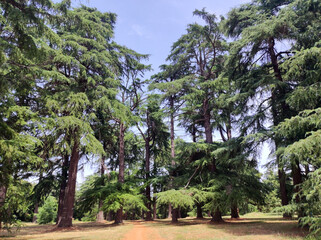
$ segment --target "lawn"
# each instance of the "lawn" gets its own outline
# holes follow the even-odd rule
[[[307,235],[307,231],[297,227],[297,222],[294,220],[284,220],[278,215],[256,213],[253,213],[242,216],[239,220],[232,221],[225,217],[225,223],[219,224],[211,224],[208,218],[201,220],[193,218],[179,219],[179,223],[173,224],[168,220],[157,220],[152,222],[136,221],[125,221],[125,224],[117,226],[113,225],[112,222],[100,223],[87,223],[75,222],[73,229],[65,229],[57,231],[52,231],[54,225],[47,225],[41,226],[34,224],[28,224],[22,228],[15,236],[7,237],[3,239],[85,239],[104,239],[113,240],[126,238],[127,239],[134,235],[138,224],[141,228],[140,231],[148,231],[147,236],[157,235],[162,239],[176,240],[189,239],[208,240],[206,239],[229,240],[235,239],[248,240],[266,240],[270,239],[281,240],[287,240],[292,239],[296,240],[303,239]]]

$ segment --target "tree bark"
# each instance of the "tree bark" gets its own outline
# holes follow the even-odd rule
[[[157,198],[153,197],[153,219],[157,219],[157,204],[156,199]]]
[[[120,183],[124,183],[124,179],[125,163],[125,144],[124,139],[125,131],[125,127],[123,123],[120,124],[119,141],[119,169],[118,182]],[[115,224],[119,224],[123,222],[123,209],[122,207],[118,210],[117,210],[115,218]]]
[[[170,98],[170,112],[171,110],[170,117],[170,129],[171,147],[171,166],[174,167],[175,165],[175,132],[174,109],[174,98],[172,95]],[[172,211],[172,207],[170,203],[169,202],[168,209],[168,218],[171,218]],[[170,188],[172,187],[173,177],[174,174],[173,173],[169,173],[171,174],[170,179]]]
[[[68,179],[66,187],[62,210],[61,215],[58,220],[57,227],[71,227],[72,225],[73,212],[75,196],[76,184],[77,172],[78,168],[78,164],[80,156],[79,151],[79,140],[77,134],[77,130],[75,130],[74,137],[74,143],[70,160]]]
[[[294,190],[296,194],[295,200],[297,204],[301,202],[301,199],[298,193],[299,193],[300,189],[300,186],[299,186],[302,182],[302,175],[299,163],[297,160],[295,163],[292,163],[292,172],[293,180]],[[299,218],[304,216],[304,211],[301,207],[299,210],[298,208],[298,216]]]
[[[239,217],[239,211],[237,205],[237,203],[233,203],[232,205],[231,203],[231,218],[233,218],[238,219]]]
[[[33,218],[32,222],[35,223],[37,222],[37,216],[39,207],[39,203],[37,201],[34,206]]]
[[[7,187],[3,185],[4,186],[0,186],[0,230],[2,229],[2,225],[1,225],[3,221],[4,220],[2,216],[3,212],[3,209],[2,209],[5,203],[6,195],[7,191]]]
[[[60,220],[63,207],[64,198],[65,196],[65,192],[67,184],[68,173],[69,163],[69,155],[66,154],[64,157],[64,161],[62,167],[62,177],[60,185],[60,189],[58,205],[58,210],[57,215],[56,224],[58,224],[58,220],[59,218]]]
[[[148,183],[150,176],[150,141],[149,130],[151,129],[147,129],[147,135],[148,135],[145,139],[145,166],[146,176],[146,180]],[[147,209],[145,221],[151,221],[152,219],[151,199],[151,189],[149,183],[146,187],[145,191],[145,195],[147,200],[146,206],[148,210]],[[149,122],[149,115],[147,111],[147,122]],[[149,127],[149,124],[148,125]]]
[[[289,111],[289,105],[285,102],[284,97],[286,93],[284,89],[277,85],[273,90],[272,88],[271,97],[272,104],[271,106],[274,126],[277,126],[281,122],[287,117],[286,115]],[[289,202],[286,187],[286,174],[283,167],[280,163],[278,155],[276,160],[278,167],[278,173],[280,189],[282,206],[286,206]],[[281,72],[275,51],[275,42],[273,37],[268,38],[268,49],[275,77],[281,82],[283,82],[283,80]],[[276,150],[281,146],[281,140],[277,138],[274,139]],[[283,216],[285,218],[291,217],[291,215],[287,213],[284,213]],[[281,104],[281,106],[277,106],[277,104]]]
[[[222,220],[222,215],[221,211],[217,208],[211,220],[211,222],[217,223],[224,222],[223,218]]]
[[[202,205],[200,204],[196,204],[197,210],[197,217],[198,219],[202,219],[203,217],[202,209]]]
[[[172,214],[172,223],[174,223],[178,222],[178,212],[179,212],[178,208],[173,208],[172,212],[171,216]]]
[[[104,221],[104,213],[102,209],[103,203],[103,199],[99,199],[99,201],[98,205],[99,211],[97,215],[96,220],[97,222],[101,222]],[[103,156],[101,159],[100,174],[102,178],[104,175],[104,162],[105,158]]]

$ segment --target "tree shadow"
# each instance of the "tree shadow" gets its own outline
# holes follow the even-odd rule
[[[214,223],[210,222],[210,218],[198,219],[195,218],[191,219],[179,219],[178,223],[173,223],[169,220],[157,220],[150,222],[151,226],[160,227],[178,226],[181,227],[195,225],[205,225],[211,229],[216,229],[224,231],[235,236],[266,235],[280,235],[286,237],[305,237],[309,233],[307,229],[300,228],[295,220],[291,220],[280,218],[253,218],[229,219],[224,219],[225,221],[221,223]]]
[[[51,224],[43,225],[29,225],[21,227],[20,230],[13,229],[13,233],[0,233],[0,238],[6,238],[18,236],[29,235],[35,235],[44,234],[52,232],[69,232],[88,231],[92,231],[120,226],[119,224],[114,224],[110,222],[87,222],[83,223],[74,223],[72,227],[64,228],[57,228],[56,225]],[[80,239],[77,237],[73,237],[75,238],[65,238],[68,239]]]

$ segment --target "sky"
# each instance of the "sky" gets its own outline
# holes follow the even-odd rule
[[[248,2],[248,0],[227,0],[223,1],[215,0],[79,0],[75,0],[74,5],[84,4],[84,5],[97,8],[99,11],[117,13],[117,19],[115,33],[115,41],[119,44],[124,45],[142,54],[150,54],[149,63],[151,64],[154,71],[149,73],[147,77],[151,75],[153,72],[157,72],[160,65],[165,63],[165,60],[170,51],[172,45],[185,31],[188,24],[202,21],[197,17],[193,15],[193,10],[205,8],[208,12],[216,14],[217,16],[224,15],[234,7],[236,7],[243,3]]]
[[[223,1],[215,0],[73,0],[73,6],[78,6],[82,4],[90,7],[94,7],[101,12],[110,12],[118,14],[115,29],[115,36],[114,40],[119,44],[124,45],[142,54],[150,54],[148,64],[152,65],[152,71],[146,74],[146,78],[159,71],[159,66],[166,63],[166,58],[170,52],[172,44],[183,34],[184,34],[188,24],[196,22],[202,23],[201,19],[193,15],[194,9],[201,9],[205,8],[207,12],[214,13],[218,18],[222,15],[225,16],[231,9],[249,1],[250,0],[227,0]],[[79,181],[82,182],[86,176],[92,173],[97,166],[86,165],[79,177]],[[261,165],[265,163],[268,157],[268,149],[265,145],[261,158]],[[177,131],[176,135],[182,137],[186,137],[182,131]]]

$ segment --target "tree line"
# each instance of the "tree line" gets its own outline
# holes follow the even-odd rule
[[[239,212],[247,212],[250,208],[275,210],[283,213],[284,218],[298,216],[299,223],[316,231],[320,228],[320,185],[321,44],[320,40],[321,2],[310,0],[254,0],[233,9],[224,17],[219,17],[202,9],[193,12],[202,22],[189,24],[185,32],[172,46],[165,64],[160,66],[159,71],[146,81],[144,74],[151,70],[147,54],[141,54],[117,43],[113,40],[116,15],[85,6],[72,8],[67,0],[55,4],[48,0],[21,1],[0,0],[0,98],[0,221],[6,228],[20,220],[37,220],[38,208],[50,197],[50,204],[57,199],[57,214],[54,218],[58,227],[71,227],[73,217],[79,218],[90,215],[100,221],[107,218],[121,224],[124,219],[171,217],[174,223],[192,209],[199,219],[208,214],[213,222],[223,221],[222,216],[229,213],[232,218],[239,218]],[[77,171],[90,161],[94,162],[98,172],[76,189]],[[258,159],[263,143],[268,143],[272,150],[265,178],[258,170]],[[185,130],[191,141],[178,138],[174,135],[177,127]],[[32,177],[38,179],[36,184],[26,181]]]

